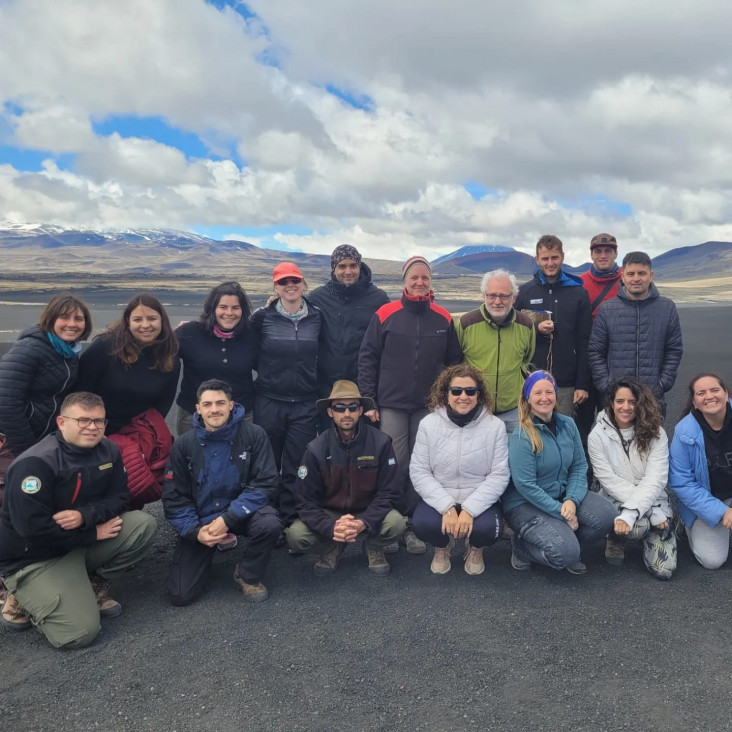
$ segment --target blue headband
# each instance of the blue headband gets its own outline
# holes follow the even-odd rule
[[[523,396],[527,401],[534,385],[539,381],[546,379],[554,386],[555,393],[557,393],[557,385],[554,378],[550,372],[543,370],[538,370],[531,373],[525,380],[523,388]]]

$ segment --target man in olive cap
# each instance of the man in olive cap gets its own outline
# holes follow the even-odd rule
[[[362,397],[355,382],[340,380],[335,382],[328,398],[317,400],[318,409],[332,420],[329,428],[308,444],[299,469],[295,490],[295,496],[299,518],[286,531],[287,544],[293,552],[314,553],[321,555],[313,567],[316,576],[326,576],[336,569],[340,555],[346,544],[355,542],[360,533],[366,534],[364,545],[370,571],[378,576],[387,576],[391,570],[384,554],[384,547],[398,540],[406,528],[406,519],[394,508],[401,496],[401,482],[390,437],[361,419],[363,412],[374,408],[372,399]]]

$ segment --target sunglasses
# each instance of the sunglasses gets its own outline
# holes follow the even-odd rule
[[[331,410],[337,413],[354,412],[352,413],[358,412],[361,407],[360,403],[355,403],[345,404],[339,403],[341,404],[334,404],[330,406]]]
[[[275,282],[279,286],[296,285],[302,283],[302,278],[292,277],[287,278],[283,278]]]
[[[478,387],[449,387],[449,391],[451,395],[456,397],[461,396],[464,392],[468,397],[472,397],[476,395],[478,391]]]

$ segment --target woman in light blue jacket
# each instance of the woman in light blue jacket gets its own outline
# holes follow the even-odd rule
[[[578,430],[573,420],[556,412],[556,382],[548,371],[535,371],[527,377],[519,401],[519,426],[509,439],[509,462],[511,481],[502,499],[504,517],[513,530],[511,563],[514,569],[525,570],[534,562],[578,575],[586,574],[586,567],[580,559],[582,545],[602,540],[612,528],[617,512],[610,500],[587,490],[587,464]]]
[[[678,497],[678,509],[686,530],[692,552],[701,565],[708,569],[717,569],[728,559],[732,524],[732,430],[732,405],[727,387],[721,377],[713,373],[703,373],[693,378],[689,385],[689,395],[684,417],[677,424],[670,450],[669,486]]]

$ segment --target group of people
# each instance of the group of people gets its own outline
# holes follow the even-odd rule
[[[548,234],[536,246],[537,275],[520,287],[512,273],[499,269],[483,276],[482,306],[455,319],[433,300],[431,264],[420,255],[403,264],[404,292],[393,302],[371,282],[371,271],[353,246],[341,244],[331,255],[331,280],[306,297],[307,283],[296,263],[282,262],[273,271],[273,295],[253,314],[244,290],[234,281],[216,286],[207,296],[200,319],[173,329],[162,304],[149,293],[133,296],[119,320],[80,351],[92,328],[89,308],[72,294],[53,297],[36,326],[24,332],[0,362],[0,474],[4,487],[0,517],[0,573],[7,595],[0,617],[4,626],[20,630],[34,625],[58,648],[89,645],[99,632],[99,617],[119,614],[121,605],[110,597],[106,582],[139,561],[154,539],[155,521],[140,507],[162,497],[165,517],[179,535],[165,585],[172,604],[187,605],[204,593],[216,552],[230,550],[247,538],[233,576],[247,601],[260,602],[269,596],[263,580],[274,547],[284,542],[292,554],[315,553],[314,573],[321,577],[335,571],[345,546],[362,538],[369,571],[380,577],[390,573],[387,555],[403,546],[415,555],[434,547],[430,571],[445,575],[460,543],[466,573],[477,576],[485,570],[483,549],[510,533],[513,569],[528,570],[533,562],[583,575],[582,546],[604,540],[606,561],[621,565],[630,540],[641,540],[645,566],[658,579],[669,579],[676,566],[676,536],[667,488],[673,489],[694,556],[708,569],[727,560],[732,519],[732,412],[723,378],[710,372],[691,381],[688,415],[678,423],[670,451],[663,427],[664,395],[673,385],[683,350],[678,315],[672,302],[657,293],[649,256],[633,251],[618,268],[616,238],[602,233],[591,240],[592,267],[581,279],[563,269],[562,241]],[[179,383],[177,437],[174,442],[164,419],[174,402]],[[591,473],[599,491],[588,490],[588,455]]]

